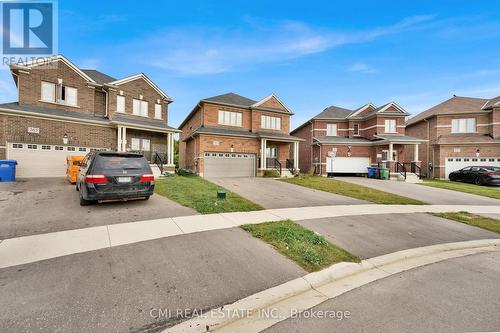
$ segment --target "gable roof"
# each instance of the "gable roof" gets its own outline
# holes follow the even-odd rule
[[[500,106],[500,96],[498,96],[496,97],[491,99],[487,102],[485,104],[482,108],[483,110],[487,110],[493,108],[493,106],[497,106],[496,107]]]
[[[322,112],[313,117],[313,119],[339,119],[339,118],[343,119],[348,117],[353,111],[345,108],[334,106],[330,106],[326,108],[322,111]]]
[[[292,113],[288,107],[274,94],[272,94],[257,102],[252,105],[251,106],[255,108],[262,107],[262,104],[272,99],[274,99],[281,105],[284,110],[290,113]],[[263,108],[267,108],[274,109],[276,108],[268,107],[264,106]],[[277,109],[280,110],[282,109]]]
[[[467,97],[455,96],[429,109],[418,114],[412,118],[408,120],[407,125],[411,125],[430,117],[434,116],[438,114],[447,114],[472,112],[476,112],[481,111],[484,106],[488,103],[489,99]]]
[[[82,69],[83,72],[93,79],[96,83],[101,84],[110,83],[108,82],[116,81],[116,79],[95,69]]]
[[[256,101],[237,94],[231,92],[229,93],[228,93],[211,97],[202,99],[201,101],[215,102],[218,103],[230,104],[234,105],[239,106],[249,107],[258,102]]]
[[[169,96],[151,80],[143,73],[142,72],[137,74],[133,75],[117,80],[110,82],[108,82],[108,84],[113,85],[119,85],[127,83],[138,79],[142,79],[167,100],[171,102],[172,101],[173,101],[170,96]]]

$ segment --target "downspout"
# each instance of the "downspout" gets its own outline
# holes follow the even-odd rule
[[[103,91],[105,94],[105,118],[108,118],[109,120],[109,113],[108,109],[109,99],[108,91],[105,89],[103,89]]]
[[[430,135],[430,124],[429,122],[425,117],[424,120],[426,122],[427,126],[427,133],[426,152],[427,162],[426,160],[427,165],[426,168],[429,174],[429,166],[430,148],[430,143],[429,139]],[[434,167],[432,171],[434,178]],[[433,168],[434,166],[434,156],[433,158]]]
[[[320,176],[322,176],[322,145],[319,145],[320,151],[319,162],[320,160]]]

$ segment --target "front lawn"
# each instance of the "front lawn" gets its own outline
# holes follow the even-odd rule
[[[364,200],[379,204],[412,204],[417,205],[428,204],[421,201],[374,189],[360,185],[355,184],[334,179],[316,176],[298,176],[300,177],[282,179],[282,181],[314,189],[328,192],[351,197],[358,199]]]
[[[193,208],[200,213],[204,214],[230,212],[239,212],[261,210],[264,208],[252,202],[215,184],[195,175],[172,175],[174,176],[164,177],[155,180],[155,192],[160,195],[164,196],[185,206]],[[217,190],[220,189],[225,190],[226,194],[226,199],[217,199]]]
[[[427,186],[452,190],[473,194],[479,195],[496,199],[500,199],[500,189],[497,187],[492,187],[482,186],[471,184],[466,183],[454,182],[443,180],[439,180],[429,179],[420,184]]]
[[[495,219],[474,214],[467,212],[463,211],[461,212],[439,213],[429,213],[435,216],[452,220],[481,228],[498,233],[500,233],[500,220]]]
[[[284,220],[282,221],[244,225],[240,227],[250,233],[255,237],[261,239],[270,244],[278,251],[294,261],[300,266],[309,272],[317,271],[336,263],[343,261],[354,262],[359,262],[360,259],[343,249],[330,243],[323,237],[310,230],[306,229],[290,220]]]

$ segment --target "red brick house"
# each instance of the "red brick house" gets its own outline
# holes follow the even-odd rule
[[[382,106],[377,107],[370,103],[354,110],[333,106],[328,107],[320,113],[291,132],[291,134],[304,139],[300,144],[300,155],[299,166],[301,170],[314,170],[315,174],[324,175],[331,173],[367,173],[367,166],[382,163],[389,168],[394,173],[399,163],[407,165],[408,171],[413,170],[412,162],[418,166],[418,156],[408,155],[408,150],[417,151],[423,140],[406,135],[405,128],[405,117],[409,115],[405,110],[395,103],[391,102]]]
[[[65,160],[67,155],[84,155],[93,149],[103,149],[123,151],[141,151],[151,163],[155,161],[173,170],[173,136],[178,130],[168,126],[168,106],[173,100],[145,75],[141,73],[120,79],[116,79],[98,71],[81,69],[62,56],[56,56],[43,63],[29,63],[14,65],[10,67],[13,78],[18,90],[18,102],[0,104],[0,159],[13,159],[18,161],[17,172],[18,177],[52,177],[65,175]]]
[[[418,154],[428,175],[434,178],[447,179],[450,172],[472,165],[487,166],[500,166],[500,96],[492,99],[475,98],[454,96],[454,97],[418,114],[407,122],[406,132],[410,135],[427,140],[420,146]]]
[[[204,177],[238,177],[262,175],[264,170],[278,170],[284,176],[298,171],[298,155],[300,138],[289,135],[290,117],[294,114],[275,95],[271,95],[259,101],[254,100],[232,93],[201,99],[180,126],[179,164],[181,168],[195,172]]]

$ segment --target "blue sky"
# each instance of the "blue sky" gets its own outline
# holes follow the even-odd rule
[[[232,91],[257,100],[275,92],[295,113],[291,127],[297,126],[330,105],[354,108],[369,102],[379,105],[393,100],[414,114],[455,95],[490,97],[500,95],[500,1],[351,1],[340,4],[335,1],[188,1],[72,1],[60,0],[59,5],[59,51],[82,68],[94,68],[118,78],[143,71],[175,99],[170,108],[169,124],[177,126],[200,99]],[[2,102],[16,100],[16,89],[8,71],[0,69],[0,98]]]

